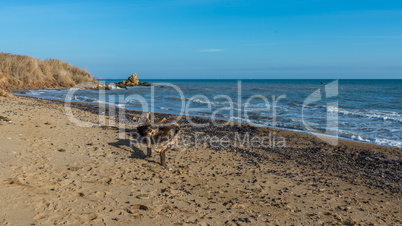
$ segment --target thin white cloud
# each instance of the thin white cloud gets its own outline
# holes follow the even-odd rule
[[[225,50],[223,49],[206,49],[204,50],[200,50],[200,52],[221,52]]]

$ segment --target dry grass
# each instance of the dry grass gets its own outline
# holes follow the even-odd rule
[[[18,88],[37,88],[41,89],[46,88],[68,88],[81,83],[97,82],[87,71],[59,60],[53,59],[41,60],[31,57],[0,52],[0,90],[10,90]]]

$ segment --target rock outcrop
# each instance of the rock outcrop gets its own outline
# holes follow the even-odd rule
[[[136,86],[140,84],[138,83],[140,83],[138,78],[137,73],[135,73],[129,77],[127,81],[127,85],[132,86]]]
[[[137,73],[133,73],[126,81],[119,82],[115,84],[117,86],[121,88],[126,88],[128,86],[149,86],[153,85],[147,82],[141,82],[139,81]]]

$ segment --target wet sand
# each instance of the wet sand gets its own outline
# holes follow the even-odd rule
[[[328,224],[355,225],[402,224],[402,149],[344,140],[340,140],[336,146],[332,146],[312,135],[241,124],[228,125],[221,127],[214,126],[209,119],[190,117],[195,123],[210,123],[206,127],[198,128],[191,125],[185,117],[181,121],[182,128],[179,145],[167,152],[167,169],[159,165],[159,157],[155,154],[149,159],[143,159],[145,148],[129,137],[135,126],[129,121],[117,122],[113,115],[121,114],[117,109],[101,108],[107,116],[102,126],[80,127],[71,122],[65,114],[64,102],[24,97],[0,98],[0,153],[0,224],[20,225],[35,224],[76,224],[169,225],[253,225]],[[86,122],[99,123],[99,105],[75,103],[71,105],[75,117]],[[121,112],[126,118],[139,117],[142,112],[134,111]],[[166,117],[174,120],[174,115],[156,114],[157,118]]]

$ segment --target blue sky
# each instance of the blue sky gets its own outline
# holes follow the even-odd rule
[[[96,78],[125,78],[137,71],[141,79],[169,78],[173,79],[200,78],[248,79],[307,78],[329,79],[340,78],[391,78],[402,79],[402,1],[318,0],[303,1],[299,0],[254,1],[234,0],[185,0],[91,1],[27,1],[2,1],[0,8],[0,51],[31,56],[42,59],[57,58],[86,69]]]

